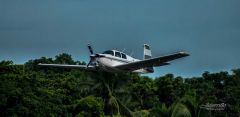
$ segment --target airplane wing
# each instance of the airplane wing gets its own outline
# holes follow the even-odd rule
[[[190,55],[184,52],[177,52],[179,53],[175,53],[170,55],[159,57],[143,60],[134,62],[121,65],[115,66],[116,68],[124,70],[133,70],[131,71],[135,70],[148,67],[156,67],[166,65],[167,65],[171,64],[167,62],[180,58],[185,57]]]
[[[49,67],[65,68],[76,68],[88,70],[96,70],[96,67],[94,66],[89,65],[87,68],[87,65],[75,65],[61,64],[45,64],[39,63],[38,66]]]

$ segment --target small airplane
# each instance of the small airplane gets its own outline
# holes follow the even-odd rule
[[[153,73],[154,71],[153,67],[157,67],[171,64],[168,62],[170,61],[184,57],[188,56],[190,55],[185,52],[179,52],[172,54],[164,56],[152,58],[151,49],[150,51],[150,46],[146,44],[144,44],[144,48],[143,55],[144,53],[143,60],[137,59],[134,58],[122,52],[115,50],[108,50],[102,53],[94,53],[92,48],[90,44],[88,44],[88,48],[91,54],[89,63],[86,65],[78,65],[58,64],[44,64],[40,63],[37,65],[42,66],[52,67],[69,68],[78,68],[86,70],[98,71],[117,72],[131,72],[143,74],[149,73]]]

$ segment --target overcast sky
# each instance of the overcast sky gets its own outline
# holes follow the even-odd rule
[[[26,62],[31,59],[39,58],[43,56],[52,57],[63,52],[71,54],[75,60],[80,60],[88,61],[89,52],[86,46],[89,42],[98,53],[108,49],[112,49],[125,50],[129,54],[133,53],[133,57],[142,58],[143,54],[143,44],[148,43],[152,49],[153,56],[159,56],[183,50],[191,54],[191,56],[186,58],[172,61],[172,65],[156,68],[156,73],[150,75],[153,77],[169,73],[173,73],[177,76],[179,75],[184,77],[199,76],[205,71],[215,72],[222,71],[229,71],[234,68],[240,68],[240,0],[200,0],[196,1],[192,0],[0,0],[0,60],[12,60],[17,64],[21,64]]]

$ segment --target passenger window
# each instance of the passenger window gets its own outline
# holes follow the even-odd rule
[[[122,54],[122,58],[127,59],[126,55],[122,53],[120,54]]]
[[[120,52],[115,52],[115,56],[118,57],[122,58],[121,57],[121,56]]]
[[[109,54],[113,56],[114,56],[114,55],[113,51],[106,51],[102,54]]]

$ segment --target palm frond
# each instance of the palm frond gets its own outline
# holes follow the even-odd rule
[[[191,114],[189,110],[184,104],[180,103],[176,103],[176,105],[175,103],[173,107],[172,110],[173,108],[172,112],[171,117],[191,117]]]

